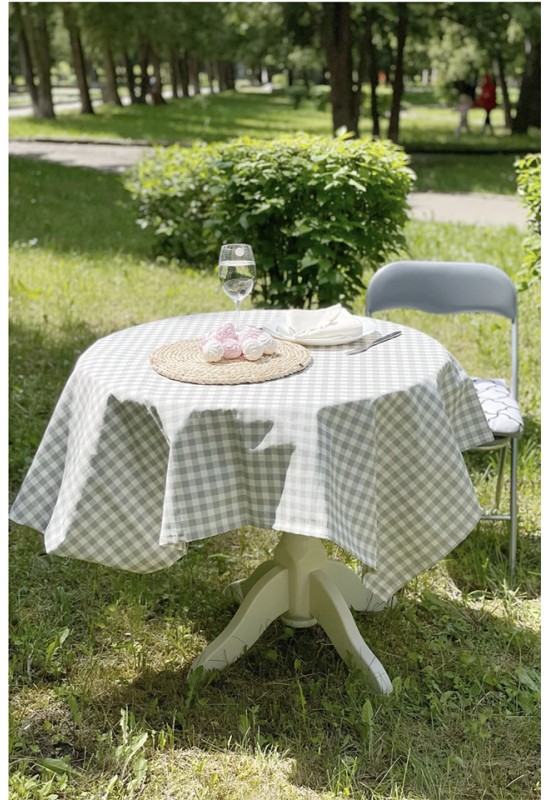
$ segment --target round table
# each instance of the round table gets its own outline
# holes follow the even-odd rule
[[[467,536],[482,514],[461,453],[492,438],[471,380],[441,343],[417,330],[401,326],[402,336],[357,355],[347,356],[348,345],[311,348],[312,362],[302,371],[277,380],[239,385],[199,385],[170,380],[154,371],[149,356],[162,345],[202,335],[234,318],[226,312],[165,319],[136,326],[98,340],[80,357],[59,400],[27,476],[9,513],[12,520],[44,532],[46,552],[146,573],[170,566],[184,556],[187,543],[247,525],[284,532],[272,559],[233,589],[242,602],[233,621],[196,661],[194,667],[216,668],[231,662],[279,615],[298,627],[320,622],[341,654],[363,667],[378,690],[392,690],[384,669],[360,637],[349,609],[381,609],[406,582],[435,563]],[[350,568],[327,559],[321,538],[335,542],[367,566],[363,581]],[[250,311],[242,314],[243,324],[276,326],[282,319],[282,311]],[[376,319],[377,330],[383,335],[397,326]]]

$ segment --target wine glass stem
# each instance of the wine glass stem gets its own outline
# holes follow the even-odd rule
[[[235,302],[236,306],[236,330],[240,330],[240,300],[236,300]]]

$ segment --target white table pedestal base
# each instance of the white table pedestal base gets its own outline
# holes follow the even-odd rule
[[[379,611],[386,605],[372,595],[353,571],[342,563],[328,559],[324,546],[318,538],[283,533],[271,559],[259,565],[248,578],[231,584],[231,592],[242,603],[233,618],[221,633],[192,663],[192,671],[202,666],[205,670],[220,669],[235,661],[247,648],[251,647],[271,622],[281,616],[286,624],[300,628],[319,623],[342,658],[365,672],[373,689],[384,694],[392,692],[392,684],[383,666],[362,639],[349,609]]]

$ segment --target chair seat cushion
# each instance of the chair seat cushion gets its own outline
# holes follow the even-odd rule
[[[519,437],[523,432],[523,422],[521,412],[517,402],[512,395],[506,381],[499,379],[474,378],[473,383],[490,428],[494,436]]]

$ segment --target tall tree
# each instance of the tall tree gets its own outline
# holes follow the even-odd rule
[[[397,39],[395,65],[392,83],[392,96],[389,125],[388,130],[388,136],[392,141],[397,142],[399,138],[399,126],[401,105],[404,87],[404,79],[403,75],[404,67],[404,53],[407,34],[408,12],[408,4],[403,2],[397,3]]]
[[[83,26],[86,30],[88,40],[93,46],[95,55],[102,65],[103,69],[103,76],[101,89],[104,102],[121,106],[122,102],[118,90],[118,83],[116,69],[115,51],[119,51],[120,43],[128,32],[125,27],[125,14],[122,3],[81,3]]]
[[[39,116],[38,99],[38,88],[36,83],[29,42],[26,29],[23,18],[22,8],[20,3],[15,3],[11,5],[12,21],[17,32],[19,56],[22,74],[25,80],[26,87],[31,99],[34,117]]]
[[[77,16],[76,4],[72,3],[62,3],[63,18],[65,26],[68,32],[70,43],[73,65],[79,91],[82,114],[93,114],[94,111],[91,100],[87,77],[86,65],[79,24]]]
[[[359,94],[353,80],[352,45],[350,10],[350,3],[324,3],[322,11],[322,38],[330,80],[332,115],[332,125],[334,135],[342,128],[357,137],[359,136]]]
[[[525,55],[525,63],[516,113],[512,123],[512,132],[517,133],[526,133],[530,126],[541,128],[541,48],[540,5],[536,3],[536,6],[527,17],[523,8],[520,12],[523,16],[525,35],[524,49]]]
[[[374,3],[365,3],[362,9],[361,22],[363,30],[360,34],[359,49],[360,53],[359,60],[359,86],[368,81],[370,88],[370,112],[372,124],[372,136],[376,138],[380,136],[380,117],[377,92],[379,82],[376,46],[374,40]]]
[[[154,79],[151,83],[151,96],[154,105],[163,105],[167,103],[163,96],[163,87],[161,67],[161,62],[159,56],[154,48],[150,47],[151,61],[153,68],[153,75]]]
[[[132,105],[139,101],[138,100],[136,89],[136,84],[134,70],[134,60],[128,51],[128,49],[124,49],[122,53],[122,59],[126,75],[126,83]]]
[[[20,52],[22,68],[31,99],[34,116],[38,118],[54,118],[55,114],[53,102],[51,76],[50,31],[50,24],[51,4],[47,3],[12,3],[14,20],[19,32]]]
[[[101,47],[101,51],[103,59],[104,81],[102,88],[103,98],[104,102],[116,105],[121,106],[122,102],[118,91],[116,67],[111,44],[107,35],[105,33],[102,38]]]

